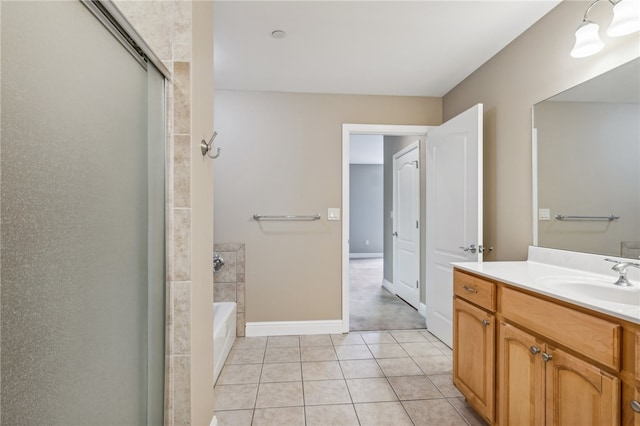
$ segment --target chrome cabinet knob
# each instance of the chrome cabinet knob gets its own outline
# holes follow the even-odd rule
[[[489,321],[485,319],[483,319],[482,322],[481,322],[483,326],[487,326],[490,325],[490,321]]]
[[[531,346],[530,348],[530,352],[534,355],[539,354],[541,350],[540,348],[535,346]]]
[[[630,403],[630,405],[633,411],[637,413],[640,413],[640,402],[636,400],[632,400]]]
[[[553,359],[552,354],[542,353],[542,358],[544,362],[547,362]]]

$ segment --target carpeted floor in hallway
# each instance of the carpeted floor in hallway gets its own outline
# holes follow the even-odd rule
[[[355,331],[378,330],[397,330],[420,329],[426,328],[425,319],[413,308],[405,302],[381,286],[383,275],[383,258],[374,259],[350,259],[350,330]]]

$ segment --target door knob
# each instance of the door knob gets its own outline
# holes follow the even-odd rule
[[[392,235],[396,237],[398,236],[398,232],[393,232]]]
[[[475,245],[476,244],[472,244],[468,247],[466,247],[460,246],[459,248],[466,252],[476,253],[477,249]]]

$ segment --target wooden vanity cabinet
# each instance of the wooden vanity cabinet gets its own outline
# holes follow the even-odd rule
[[[640,371],[628,366],[637,363],[637,354],[622,350],[622,325],[613,318],[581,309],[574,309],[569,305],[517,290],[506,284],[484,280],[480,277],[454,270],[454,383],[472,405],[490,424],[513,425],[640,425],[640,414],[633,411],[631,401],[640,401],[640,383],[635,377]],[[465,297],[465,293],[477,294],[462,288],[462,281],[468,289],[473,280],[480,280],[485,284],[492,284],[495,297],[493,304],[474,305]],[[495,326],[482,325],[482,320],[488,321]]]
[[[629,367],[623,370],[621,424],[625,426],[640,426],[640,325],[631,329],[626,329],[623,335],[625,345],[623,345],[623,363]]]
[[[596,366],[559,349],[555,349],[547,345],[542,355],[547,354],[551,358],[545,363],[546,413],[546,425],[567,425],[571,424],[584,425],[618,425],[620,421],[620,383],[619,379],[603,371]]]
[[[621,424],[625,426],[640,426],[640,383],[636,386],[628,383],[623,383],[622,390],[622,420]]]
[[[500,408],[499,418],[500,424],[509,425],[607,425],[614,426],[619,424],[619,379],[608,374],[596,366],[580,359],[541,340],[512,325],[501,321],[499,330],[498,373],[498,380]]]
[[[498,351],[497,355],[499,392],[498,418],[501,425],[539,425],[544,424],[545,410],[545,378],[543,361],[538,352],[544,343],[527,333],[514,326],[501,322],[499,326]]]
[[[453,381],[455,385],[465,396],[469,404],[483,417],[490,423],[494,423],[495,415],[495,338],[496,334],[495,317],[492,313],[495,308],[495,284],[467,275],[461,275],[456,271],[457,277],[454,287],[454,294],[453,323],[454,327],[453,340]]]

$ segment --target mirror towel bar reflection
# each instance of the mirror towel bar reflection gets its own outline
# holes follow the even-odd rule
[[[533,109],[532,143],[533,147],[533,239],[536,246],[613,256],[630,255],[636,260],[638,255],[621,249],[621,241],[640,241],[640,142],[640,127],[638,123],[640,112],[640,58],[636,58],[559,94],[536,104]],[[557,213],[561,213],[562,219],[554,218]]]
[[[621,218],[612,214],[607,216],[582,216],[568,215],[556,214],[555,217],[558,220],[564,221],[573,220],[601,220],[612,221]]]

